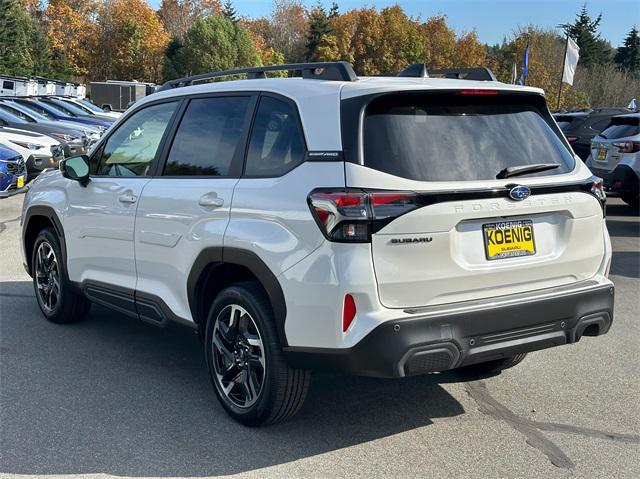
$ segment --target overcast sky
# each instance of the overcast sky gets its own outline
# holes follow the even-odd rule
[[[554,27],[558,24],[573,21],[585,0],[400,0],[367,0],[341,0],[337,2],[341,11],[367,6],[375,6],[379,8],[399,3],[410,16],[425,18],[442,13],[448,17],[449,23],[456,31],[463,32],[475,29],[481,41],[489,44],[500,43],[503,37],[518,27],[531,24],[549,27]],[[586,2],[589,10],[594,18],[602,11],[603,17],[600,29],[602,36],[611,42],[614,47],[619,46],[633,25],[640,26],[640,0],[591,0]],[[273,6],[272,0],[234,0],[233,4],[240,15],[252,17],[268,16]],[[159,7],[161,0],[147,0],[155,8]],[[307,7],[317,4],[316,0],[302,1]],[[331,4],[331,0],[323,0],[322,3],[327,7]]]

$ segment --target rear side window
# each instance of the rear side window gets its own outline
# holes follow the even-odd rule
[[[623,138],[633,136],[640,134],[639,118],[633,118],[613,118],[609,126],[600,133],[600,136],[606,139],[612,139]]]
[[[252,130],[245,170],[245,176],[281,176],[303,161],[305,146],[296,111],[292,104],[279,99],[267,96],[262,96]]]
[[[241,144],[250,97],[216,97],[196,99],[191,100],[177,131],[165,166],[164,175],[171,176],[233,176],[231,169],[234,157]]]
[[[363,125],[363,158],[365,166],[400,177],[421,181],[491,180],[506,167],[544,163],[557,163],[557,169],[520,176],[542,176],[555,175],[571,171],[575,164],[573,156],[545,117],[542,108],[546,108],[542,99],[532,101],[529,96],[500,95],[426,94],[397,94],[384,96],[374,100],[366,107]]]

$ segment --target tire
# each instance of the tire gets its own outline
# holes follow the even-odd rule
[[[621,199],[630,206],[636,208],[640,207],[640,195],[636,193],[626,192],[620,194]]]
[[[60,243],[56,234],[52,228],[44,228],[38,235],[33,246],[31,265],[34,290],[39,307],[46,319],[51,322],[61,324],[77,322],[84,318],[90,310],[91,302],[83,296],[74,292],[68,278],[66,267],[62,258]]]
[[[527,355],[525,352],[521,354],[506,358],[482,363],[475,364],[456,369],[456,372],[460,373],[465,376],[480,376],[493,375],[515,366],[524,360]]]
[[[210,376],[217,397],[227,413],[237,421],[248,426],[259,426],[283,421],[295,415],[304,402],[310,382],[310,371],[289,368],[286,362],[275,326],[273,312],[266,294],[258,284],[251,282],[242,282],[231,286],[220,292],[211,307],[207,320],[205,336],[205,355]]]

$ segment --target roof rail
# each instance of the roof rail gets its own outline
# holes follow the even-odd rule
[[[302,71],[302,78],[335,81],[356,81],[357,77],[350,63],[341,61],[336,62],[299,63],[278,65],[271,65],[230,70],[206,73],[177,79],[168,81],[161,86],[158,91],[168,90],[168,89],[192,85],[195,82],[228,76],[246,74],[248,79],[255,79],[266,78],[266,72],[275,71]]]
[[[417,63],[408,67],[397,74],[398,77],[414,77],[425,78],[437,75],[442,75],[446,78],[461,79],[483,81],[498,81],[491,70],[485,67],[442,69],[428,70],[425,64],[421,64]]]

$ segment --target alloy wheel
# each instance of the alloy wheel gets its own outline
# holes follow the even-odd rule
[[[37,293],[43,307],[47,313],[52,313],[55,309],[60,299],[60,275],[57,258],[51,245],[44,240],[38,247],[36,255],[35,274],[37,289]]]
[[[253,405],[257,400],[264,384],[266,368],[264,349],[262,339],[256,324],[250,314],[242,307],[234,303],[223,308],[218,315],[215,321],[212,340],[213,363],[217,385],[220,391],[231,403],[240,408],[247,408]]]

